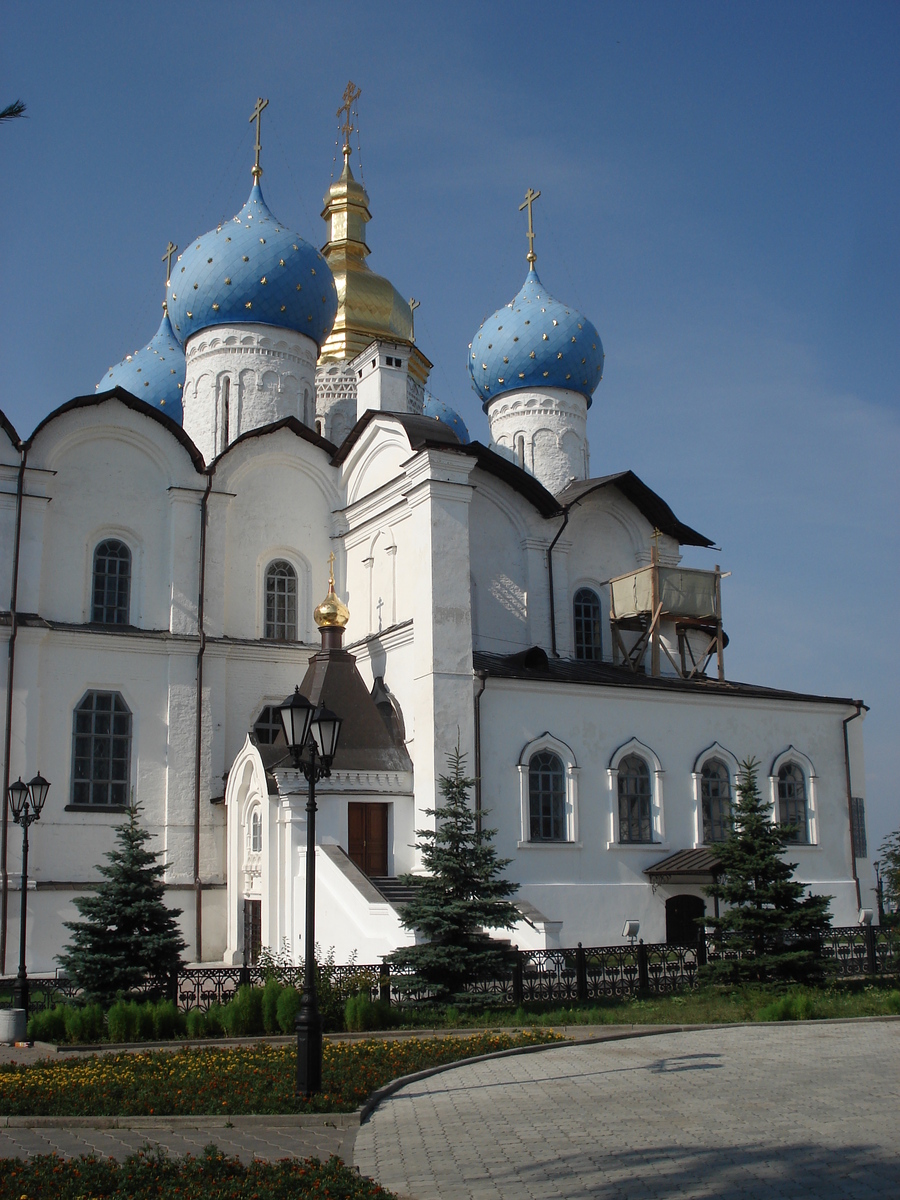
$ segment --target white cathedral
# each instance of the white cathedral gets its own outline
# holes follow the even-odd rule
[[[797,874],[814,892],[831,894],[834,924],[856,924],[865,848],[862,705],[853,700],[780,691],[727,678],[719,566],[682,568],[682,547],[714,547],[620,461],[591,476],[586,419],[604,367],[601,340],[591,320],[547,291],[536,272],[528,189],[529,263],[522,289],[461,347],[487,419],[484,437],[472,441],[460,417],[426,390],[431,364],[415,341],[412,305],[368,266],[369,195],[353,175],[346,143],[342,172],[324,197],[325,244],[319,253],[270,213],[260,186],[258,121],[252,191],[234,219],[198,237],[170,264],[163,321],[150,343],[108,371],[95,394],[66,402],[23,438],[0,412],[0,596],[12,598],[0,621],[6,642],[4,783],[41,772],[52,784],[41,821],[32,827],[27,896],[29,972],[52,972],[78,897],[89,891],[127,809],[136,804],[167,864],[167,888],[194,962],[241,963],[284,945],[299,962],[304,915],[306,783],[291,764],[275,708],[296,686],[345,718],[333,773],[318,786],[317,940],[340,961],[372,962],[412,937],[400,924],[401,875],[419,870],[415,831],[426,826],[458,737],[500,855],[508,857],[522,919],[510,936],[522,949],[618,944],[629,920],[647,943],[692,941],[727,828],[739,761],[755,756],[774,821],[791,824]],[[19,832],[4,806],[1,854],[5,971],[15,963],[22,884]]]

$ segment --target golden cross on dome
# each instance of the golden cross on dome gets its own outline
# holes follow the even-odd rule
[[[333,590],[334,586],[334,573],[333,569],[335,558],[334,552],[332,551],[329,557],[329,581],[330,589]]]
[[[262,173],[259,163],[261,147],[260,134],[262,112],[269,103],[268,99],[258,98],[254,110],[249,119],[250,123],[256,120],[255,166],[252,169],[252,174],[255,180],[258,180]]]
[[[340,128],[344,136],[344,141],[342,152],[346,163],[351,153],[350,136],[354,128],[351,122],[351,108],[361,95],[361,90],[352,81],[348,82],[343,94],[343,102],[337,111],[336,116],[340,117],[344,114],[344,120]]]
[[[166,251],[160,260],[166,262],[166,285],[168,286],[170,280],[171,268],[171,261],[173,256],[177,253],[178,247],[170,240],[167,246]]]
[[[535,192],[530,186],[525,193],[525,202],[519,206],[519,211],[528,210],[528,230],[526,236],[529,241],[529,251],[526,257],[527,261],[533,266],[536,261],[536,257],[533,247],[534,237],[532,213],[532,206],[534,201],[542,195],[540,191]]]

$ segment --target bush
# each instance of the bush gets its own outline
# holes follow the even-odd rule
[[[290,1035],[295,1032],[295,1020],[300,1007],[300,993],[294,988],[287,985],[278,997],[277,1006],[277,1020],[282,1033]]]
[[[153,1026],[154,1036],[160,1040],[171,1039],[181,1037],[186,1033],[187,1025],[185,1014],[178,1009],[174,1001],[168,1000],[157,1003],[153,1008]]]
[[[83,1007],[71,1005],[65,1007],[65,1023],[67,1040],[71,1043],[85,1043],[98,1042],[103,1039],[105,1032],[105,1024],[103,1008],[100,1004],[90,1004]]]
[[[220,1003],[213,1003],[207,1010],[205,1016],[206,1032],[205,1036],[215,1037],[222,1036],[226,1033],[225,1015],[226,1011],[226,1007]]]
[[[200,1039],[209,1036],[208,1029],[207,1015],[204,1011],[198,1008],[191,1008],[186,1015],[186,1028],[188,1037],[195,1039]]]
[[[58,1003],[54,1008],[35,1013],[30,1016],[27,1027],[27,1036],[29,1040],[57,1043],[66,1042],[66,1006]]]
[[[265,1034],[276,1034],[280,1031],[278,1021],[278,1000],[285,986],[274,975],[267,978],[262,994],[262,1021]]]
[[[263,989],[244,985],[237,989],[236,995],[224,1008],[223,1020],[227,1033],[233,1037],[257,1035],[263,1033],[263,1012],[262,1007]]]
[[[389,1004],[381,1000],[373,1002],[364,991],[348,998],[345,1004],[345,1023],[348,1030],[358,1032],[387,1029],[394,1024],[394,1013]]]
[[[136,1025],[132,1004],[121,999],[110,1007],[107,1016],[107,1023],[109,1040],[116,1043],[124,1043],[136,1041]]]
[[[756,1020],[764,1021],[812,1020],[819,1015],[814,997],[807,993],[792,991],[782,996],[757,1012]]]

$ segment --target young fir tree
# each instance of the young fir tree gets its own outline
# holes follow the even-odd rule
[[[900,922],[900,829],[886,836],[879,849],[881,872],[882,902],[888,906],[886,923],[893,924]]]
[[[723,939],[725,950],[739,951],[739,957],[719,959],[706,967],[706,978],[732,982],[773,979],[812,980],[821,974],[820,940],[829,926],[831,897],[806,894],[806,886],[792,877],[797,864],[785,862],[782,857],[793,829],[771,821],[770,806],[761,799],[757,783],[757,762],[749,759],[741,764],[731,836],[716,849],[723,870],[714,886],[706,889],[706,894],[725,902],[728,907],[718,918],[703,918]]]
[[[164,901],[165,888],[162,880],[165,870],[159,852],[150,851],[145,845],[153,836],[138,824],[139,806],[131,808],[127,822],[115,828],[117,847],[106,855],[110,865],[97,868],[103,878],[95,893],[74,901],[83,921],[64,923],[72,934],[68,947],[57,959],[68,976],[80,987],[89,1002],[111,1003],[119,992],[129,992],[149,982],[162,990],[171,984],[182,964],[181,954],[185,947],[177,920],[183,910],[168,908]]]
[[[511,859],[500,859],[491,843],[496,830],[479,828],[467,797],[476,780],[464,775],[465,759],[458,746],[447,758],[451,774],[440,777],[441,807],[425,811],[436,818],[434,830],[416,830],[418,845],[427,876],[405,876],[403,882],[416,886],[415,897],[402,909],[402,925],[426,939],[419,944],[396,950],[387,961],[413,972],[413,978],[407,981],[408,988],[426,987],[435,1001],[461,996],[467,984],[508,970],[513,954],[509,946],[493,941],[485,931],[511,928],[521,917],[510,898],[518,887],[501,876]]]

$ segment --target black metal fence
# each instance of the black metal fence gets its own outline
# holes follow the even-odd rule
[[[708,937],[695,946],[643,944],[517,952],[512,970],[503,976],[477,982],[468,991],[489,1006],[515,1006],[530,1002],[580,1002],[606,998],[622,998],[638,994],[663,994],[694,988],[701,965],[735,956],[727,944]],[[830,976],[838,978],[858,978],[900,974],[900,930],[856,926],[830,929],[822,949]],[[383,964],[325,964],[320,969],[320,990],[327,987],[339,1002],[361,991],[391,1003],[409,1003],[426,998],[405,986],[404,974]],[[271,968],[211,966],[186,969],[179,973],[174,997],[182,1010],[228,1003],[243,984],[262,984]],[[36,1011],[77,998],[78,989],[64,979],[34,977],[31,982],[31,1010]],[[282,982],[302,988],[303,967],[278,966],[273,969]],[[11,990],[12,978],[0,980],[0,995]]]

